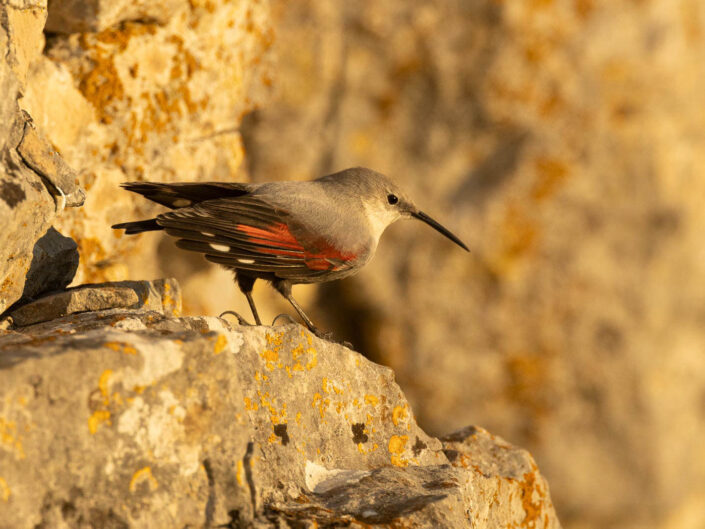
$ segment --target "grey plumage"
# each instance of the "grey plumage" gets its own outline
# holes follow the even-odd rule
[[[291,285],[339,279],[355,273],[371,259],[383,230],[399,218],[414,217],[427,223],[462,247],[468,249],[457,237],[418,209],[402,190],[385,176],[365,168],[352,168],[308,182],[273,182],[258,184],[228,183],[158,183],[138,182],[122,184],[125,188],[173,210],[157,215],[154,219],[116,224],[112,228],[123,229],[129,234],[162,229],[177,239],[177,247],[204,254],[206,259],[234,270],[238,284],[248,300],[257,324],[261,324],[251,293],[254,282],[258,279],[266,279],[288,299],[311,330],[320,333],[291,296]]]

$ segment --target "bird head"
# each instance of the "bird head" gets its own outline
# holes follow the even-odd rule
[[[417,208],[413,202],[399,186],[384,175],[366,168],[353,168],[322,178],[341,184],[351,196],[360,198],[375,238],[379,238],[384,230],[395,221],[402,218],[415,218],[424,222],[442,234],[467,251],[469,251],[466,245],[455,235],[431,217]]]

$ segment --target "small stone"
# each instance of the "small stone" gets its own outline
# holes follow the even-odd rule
[[[26,305],[21,306],[10,314],[15,326],[21,327],[48,321],[71,314],[119,308],[143,308],[147,310],[165,311],[170,315],[179,315],[181,308],[181,297],[178,283],[172,279],[162,279],[153,281],[129,281],[79,286],[71,289],[46,296]]]

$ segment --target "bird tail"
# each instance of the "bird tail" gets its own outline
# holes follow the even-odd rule
[[[116,224],[111,226],[114,229],[125,229],[125,234],[135,234],[150,231],[156,231],[161,230],[164,228],[158,224],[156,219],[152,219],[139,221],[128,222]]]
[[[191,206],[207,200],[219,199],[246,195],[253,189],[253,185],[241,183],[227,182],[175,183],[131,182],[120,184],[124,189],[139,194],[152,201],[173,209],[177,209]]]

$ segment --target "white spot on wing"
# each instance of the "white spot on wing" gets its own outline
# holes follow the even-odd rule
[[[237,261],[243,264],[254,264],[255,261],[252,259],[245,259],[239,258],[241,259],[237,259]]]
[[[217,251],[224,252],[228,252],[231,248],[227,245],[211,243],[208,245],[213,249]]]
[[[215,234],[210,232],[201,232],[202,235],[209,237],[215,237]]]
[[[183,207],[188,206],[192,204],[192,201],[187,199],[180,198],[173,201],[172,204],[175,207]]]

